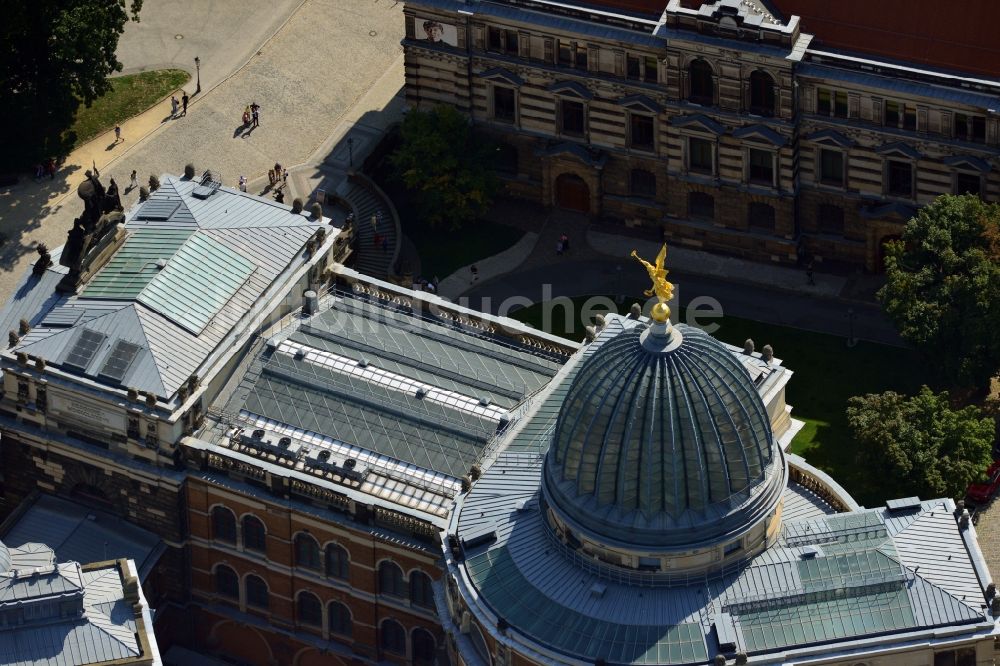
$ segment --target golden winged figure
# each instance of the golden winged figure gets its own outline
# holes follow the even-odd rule
[[[670,312],[667,302],[673,298],[673,284],[666,280],[668,271],[664,268],[667,247],[665,243],[655,259],[655,265],[651,264],[638,256],[634,249],[630,255],[644,265],[653,283],[652,288],[643,292],[647,297],[655,295],[658,300],[658,304],[654,306],[651,315],[654,320],[662,323],[668,321]]]

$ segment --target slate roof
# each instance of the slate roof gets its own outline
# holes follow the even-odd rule
[[[475,589],[464,595],[485,626],[494,626],[501,617],[521,641],[586,663],[663,664],[708,663],[720,650],[717,635],[733,636],[738,649],[753,654],[789,651],[823,642],[848,642],[878,635],[964,625],[968,631],[994,626],[982,609],[987,581],[981,580],[954,515],[955,505],[950,499],[921,502],[915,510],[861,509],[836,515],[820,498],[791,483],[786,490],[782,532],[777,543],[752,559],[713,574],[656,582],[641,572],[613,577],[598,573],[590,559],[567,548],[553,536],[539,505],[542,463],[563,399],[578,369],[605,339],[603,334],[569,362],[537,397],[538,405],[512,433],[495,460],[460,503],[448,531],[466,543],[463,560],[454,565],[464,583]],[[609,318],[608,335],[621,330],[619,319]]]
[[[325,222],[310,219],[306,214],[292,214],[288,206],[222,186],[205,200],[192,194],[197,182],[165,175],[149,200],[127,212],[125,227],[128,235],[121,248],[76,295],[60,295],[54,288],[68,270],[58,264],[60,250],[53,252],[54,264],[41,276],[26,274],[13,298],[0,311],[0,330],[16,330],[22,318],[33,327],[13,350],[44,358],[50,365],[63,366],[85,329],[105,334],[85,370],[75,369],[92,381],[121,388],[133,387],[168,399],[197,370],[233,328],[302,255],[304,244]],[[100,373],[119,339],[141,347],[119,380]]]

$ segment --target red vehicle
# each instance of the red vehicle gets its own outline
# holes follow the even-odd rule
[[[975,504],[980,505],[988,503],[1000,486],[1000,460],[997,460],[988,468],[985,481],[970,484],[966,493],[967,500]]]

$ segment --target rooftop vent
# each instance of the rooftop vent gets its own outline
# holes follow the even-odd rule
[[[366,358],[362,358],[357,361],[357,366],[363,368],[364,368],[368,367],[369,363],[367,359]]]
[[[212,173],[210,170],[206,170],[202,176],[199,185],[193,189],[192,194],[195,198],[206,199],[216,193],[221,186],[221,177],[217,174]]]
[[[416,391],[415,393],[415,397],[419,399],[425,397],[427,393],[427,389],[423,387],[419,387]]]
[[[921,501],[919,497],[914,496],[903,498],[890,500],[886,502],[886,508],[891,513],[901,513],[919,510],[921,507]]]
[[[305,352],[306,353],[304,349],[298,348],[300,349],[297,349],[294,355],[294,359],[297,360],[303,360],[305,356]]]
[[[251,435],[251,439],[260,440],[264,438],[265,432],[263,429],[254,429]]]
[[[353,458],[349,458],[343,462],[343,466],[348,469],[354,469],[357,464],[357,460]]]
[[[815,546],[811,545],[807,545],[802,548],[801,555],[802,559],[812,559],[816,557],[822,553],[819,548]]]
[[[595,582],[590,586],[589,591],[591,597],[596,598],[602,598],[606,592],[607,588],[604,584],[599,582]]]
[[[287,437],[281,437],[279,440],[279,446],[286,448],[290,446],[291,444],[291,438],[286,436]]]
[[[479,404],[482,406],[489,406],[491,403],[491,399],[488,397],[484,396],[479,398]]]

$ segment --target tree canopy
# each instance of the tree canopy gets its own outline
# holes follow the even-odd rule
[[[400,127],[401,145],[390,158],[394,174],[412,192],[421,217],[430,225],[457,228],[477,218],[487,211],[498,188],[498,182],[493,169],[497,150],[495,146],[475,135],[466,117],[450,106],[439,105],[430,111],[410,111],[405,117]]]
[[[1000,205],[983,203],[976,195],[951,196],[947,194],[920,211],[907,224],[901,240],[888,244],[886,263],[887,283],[879,293],[883,308],[904,338],[918,347],[949,380],[964,385],[985,386],[986,380],[1000,368],[1000,261]]]
[[[5,47],[4,57],[0,59],[0,93],[4,102],[0,107],[0,154],[4,168],[14,168],[46,157],[63,155],[65,148],[63,133],[71,123],[75,112],[81,102],[88,105],[109,90],[108,76],[123,69],[115,55],[120,37],[128,20],[138,21],[143,0],[33,0],[29,2],[5,2],[0,29],[0,41]]]
[[[888,492],[898,495],[918,495],[926,499],[943,496],[962,497],[968,484],[980,478],[990,463],[995,426],[991,418],[983,418],[979,409],[972,405],[956,411],[950,407],[947,391],[936,395],[925,385],[916,396],[909,397],[893,392],[853,397],[848,402],[847,418],[854,435],[862,446],[863,463],[871,467],[873,478],[884,478]]]

